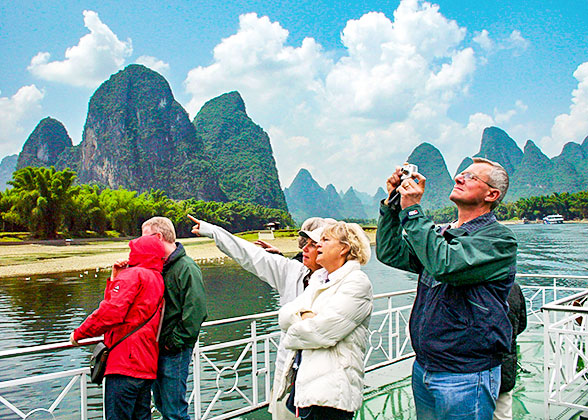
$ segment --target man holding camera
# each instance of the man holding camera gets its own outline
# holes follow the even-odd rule
[[[517,242],[513,233],[497,222],[493,210],[503,198],[508,188],[508,175],[502,166],[486,159],[474,158],[474,163],[455,177],[455,184],[449,198],[457,205],[458,219],[447,226],[437,227],[425,215],[419,203],[425,190],[426,179],[418,172],[405,177],[399,167],[387,181],[389,195],[396,191],[400,197],[400,201],[386,200],[381,204],[377,235],[377,257],[383,264],[419,274],[418,288],[410,320],[411,342],[417,357],[413,366],[412,385],[418,420],[465,418],[475,420],[491,420],[500,386],[500,367],[503,355],[510,347],[512,328],[507,316],[507,297],[515,279]]]

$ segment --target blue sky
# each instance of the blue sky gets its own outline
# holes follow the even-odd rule
[[[350,186],[373,193],[395,165],[401,163],[420,142],[430,142],[441,150],[452,173],[463,157],[477,153],[483,128],[493,124],[504,129],[522,147],[530,138],[550,157],[558,155],[566,141],[582,142],[588,131],[588,1],[436,1],[306,1],[288,2],[232,1],[215,2],[175,1],[164,2],[0,1],[0,157],[19,152],[38,120],[49,115],[63,122],[75,144],[81,141],[88,101],[99,84],[127,65],[138,61],[162,73],[170,83],[176,98],[193,117],[204,102],[227,91],[237,90],[243,95],[249,115],[269,133],[283,186],[288,186],[300,167],[308,168],[321,185],[332,183],[341,190]]]

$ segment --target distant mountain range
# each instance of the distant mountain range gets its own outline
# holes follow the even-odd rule
[[[254,202],[269,207],[289,210],[297,222],[313,216],[355,219],[376,219],[378,214],[378,202],[387,195],[382,187],[373,195],[350,188],[343,193],[330,184],[322,188],[306,169],[301,169],[289,187],[281,190],[270,140],[266,132],[248,117],[244,102],[238,92],[229,92],[207,102],[191,123],[187,113],[174,98],[168,83],[163,76],[141,65],[131,65],[112,76],[99,87],[90,99],[81,143],[75,146],[62,123],[50,117],[41,120],[26,141],[20,154],[5,157],[0,164],[0,188],[5,188],[13,170],[27,166],[54,166],[59,169],[67,167],[77,171],[79,183],[92,183],[111,188],[121,187],[141,192],[161,188],[173,199],[197,198],[205,200]],[[529,139],[522,151],[506,132],[495,126],[484,129],[479,152],[475,155],[500,162],[510,175],[511,185],[506,200],[513,201],[523,197],[588,190],[588,137],[580,144],[570,142],[565,145],[560,155],[550,159]],[[414,149],[406,161],[418,165],[419,171],[427,177],[427,187],[423,200],[424,208],[435,209],[451,205],[448,197],[454,183],[439,149],[428,143],[423,143]],[[458,168],[457,174],[472,162],[466,157]]]
[[[516,142],[502,130],[496,127],[489,127],[484,130],[480,150],[474,157],[484,157],[502,164],[510,175],[510,188],[504,200],[509,201],[515,201],[523,197],[547,195],[556,192],[574,192],[588,190],[588,136],[583,140],[582,145],[571,141],[564,145],[561,154],[551,159],[544,154],[532,140],[528,140],[523,151],[517,146]],[[464,159],[458,169],[457,174],[471,163],[471,159]]]
[[[523,152],[507,133],[496,127],[488,127],[483,131],[480,150],[474,157],[483,157],[498,162],[505,167],[510,177],[510,186],[505,201],[515,201],[523,197],[546,195],[556,192],[574,192],[588,190],[588,136],[581,145],[573,142],[567,143],[560,155],[550,159],[529,139]],[[306,169],[301,169],[289,187],[284,190],[289,210],[296,221],[301,222],[307,217],[318,216],[340,218],[374,219],[378,217],[378,202],[387,195],[381,187],[374,196],[350,188],[345,194],[337,194],[335,186],[329,185],[323,189]],[[454,183],[444,159],[439,150],[429,143],[422,143],[410,154],[406,161],[417,165],[420,171],[427,179],[427,186],[422,202],[424,209],[436,209],[452,205],[448,198]],[[457,169],[456,174],[461,172],[472,163],[471,158],[465,158]],[[389,174],[383,174],[383,179]]]
[[[17,160],[19,155],[10,155],[3,158],[0,162],[0,192],[9,187],[10,186],[6,183],[12,179],[12,174],[16,168]]]
[[[324,189],[315,181],[309,171],[305,169],[301,169],[289,187],[284,190],[285,195],[289,210],[294,219],[299,223],[307,218],[316,216],[323,217],[331,217],[337,219],[372,219],[377,217],[379,206],[379,201],[387,195],[381,187],[374,196],[365,193],[359,192],[350,187],[345,193],[337,191],[331,183]]]
[[[164,190],[171,198],[182,199],[194,197],[198,199],[220,201],[236,200],[258,203],[271,208],[287,209],[284,195],[281,189],[269,138],[266,133],[247,116],[243,100],[236,91],[210,100],[191,123],[187,113],[174,98],[168,83],[161,75],[141,65],[131,65],[112,76],[97,89],[90,99],[82,141],[79,145],[73,146],[65,128],[59,121],[51,118],[44,118],[27,139],[18,158],[17,169],[27,166],[54,166],[59,169],[67,167],[77,171],[79,183],[93,183],[111,188],[121,187],[140,192],[156,189]]]

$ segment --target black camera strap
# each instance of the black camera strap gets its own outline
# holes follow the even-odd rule
[[[400,203],[400,194],[397,189],[399,188],[397,187],[390,193],[387,200],[389,208],[390,207],[398,207]],[[418,184],[419,180],[415,178],[413,178],[414,182]]]

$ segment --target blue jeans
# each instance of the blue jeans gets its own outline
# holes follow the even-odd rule
[[[155,405],[161,414],[164,420],[191,420],[188,411],[188,403],[186,398],[187,382],[193,347],[189,347],[177,353],[169,355],[160,354],[158,361],[158,374],[152,388]]]
[[[105,375],[105,385],[104,407],[106,420],[151,420],[151,395],[150,391],[153,380],[149,379],[141,379],[123,375]]]
[[[428,372],[415,360],[413,365],[412,386],[418,420],[492,420],[500,385],[500,366],[482,372],[468,373]]]

